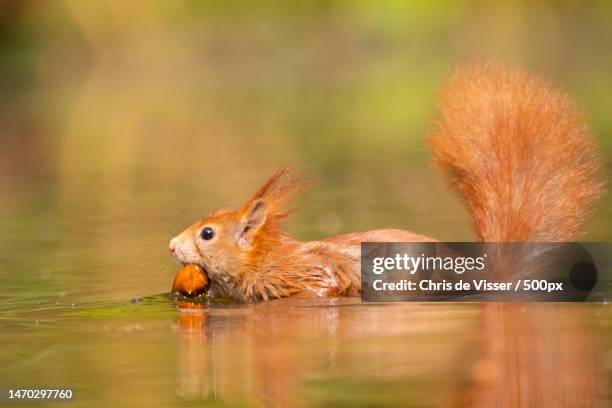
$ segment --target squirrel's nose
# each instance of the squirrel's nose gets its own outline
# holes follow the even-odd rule
[[[175,249],[178,244],[178,241],[176,237],[172,239],[169,244],[169,248],[171,252],[175,252]]]

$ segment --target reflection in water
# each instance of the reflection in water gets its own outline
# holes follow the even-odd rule
[[[597,406],[603,399],[602,386],[606,377],[598,369],[596,348],[588,326],[579,320],[588,305],[536,304],[372,304],[365,305],[354,299],[285,299],[256,305],[227,308],[209,308],[187,304],[180,305],[177,395],[188,400],[249,401],[256,405],[285,407],[298,406],[398,406],[415,405],[438,406]]]
[[[177,394],[182,397],[190,399],[197,398],[204,398],[211,394],[210,387],[216,391],[215,383],[214,379],[215,373],[209,374],[209,364],[207,364],[209,355],[207,345],[205,329],[206,315],[203,311],[193,308],[180,309],[180,314],[178,319],[178,323],[180,330],[180,353],[178,354],[179,362],[179,376],[177,382]],[[211,343],[214,344],[214,336]],[[212,355],[214,359],[214,350]]]
[[[519,406],[539,407],[548,406],[590,407],[605,406],[604,397],[606,378],[598,356],[604,355],[598,348],[585,321],[584,309],[593,306],[587,305],[575,305],[571,308],[557,304],[518,304],[487,304],[482,306],[482,355],[476,366],[474,386],[466,396],[468,405],[481,407],[504,406],[512,407]]]
[[[360,305],[356,299],[285,299],[246,307],[201,309],[193,306],[180,308],[177,394],[187,399],[215,399],[229,401],[244,399],[254,400],[267,406],[312,406],[373,401],[382,406],[397,406],[398,402],[422,398],[439,403],[444,401],[444,388],[452,384],[453,367],[459,368],[460,356],[469,349],[465,329],[475,320],[474,307],[470,305],[453,306],[412,304],[392,305]],[[454,337],[457,341],[449,341],[444,335]]]

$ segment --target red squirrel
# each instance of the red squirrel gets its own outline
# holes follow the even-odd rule
[[[600,177],[602,161],[582,115],[566,95],[551,89],[544,81],[521,70],[513,70],[491,62],[462,67],[455,70],[441,93],[436,121],[428,139],[437,167],[445,173],[451,185],[461,193],[469,210],[478,239],[485,242],[548,241],[570,241],[579,235],[595,200],[602,194],[604,185]],[[289,171],[280,170],[270,177],[246,204],[238,210],[222,209],[195,223],[170,241],[170,250],[181,264],[199,264],[210,283],[209,295],[232,298],[239,301],[252,302],[297,295],[332,296],[354,296],[360,293],[360,242],[423,242],[436,240],[416,233],[399,229],[384,229],[346,234],[317,241],[301,242],[294,239],[282,229],[281,222],[288,214],[288,203],[305,188],[303,182]]]

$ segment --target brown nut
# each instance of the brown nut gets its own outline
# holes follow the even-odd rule
[[[172,291],[186,297],[195,297],[205,293],[208,290],[210,283],[204,271],[200,266],[193,264],[188,264],[179,271],[175,277],[172,286]]]

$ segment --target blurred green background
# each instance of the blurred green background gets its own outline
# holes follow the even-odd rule
[[[0,2],[0,278],[10,287],[22,284],[25,292],[89,291],[118,297],[167,290],[176,268],[166,248],[171,236],[217,207],[239,207],[278,166],[294,164],[319,183],[299,201],[301,210],[287,224],[298,239],[316,239],[345,232],[385,227],[401,227],[443,240],[470,240],[474,238],[462,203],[430,166],[425,136],[432,118],[437,91],[454,64],[489,57],[537,72],[572,95],[584,111],[609,163],[612,152],[612,52],[612,3],[605,1],[509,2],[401,1],[227,2],[205,1],[4,1]],[[600,201],[586,240],[612,240],[612,212],[608,196]],[[3,295],[21,298],[21,290]]]
[[[166,248],[170,238],[196,219],[221,206],[238,207],[278,167],[291,162],[319,183],[299,201],[302,210],[288,222],[288,229],[299,239],[314,239],[350,231],[396,226],[444,240],[473,240],[468,218],[459,200],[431,168],[424,138],[431,120],[437,90],[454,64],[481,58],[493,58],[537,72],[577,99],[601,145],[608,165],[612,154],[612,3],[608,1],[338,1],[78,1],[0,1],[0,286],[0,311],[6,328],[29,327],[34,322],[9,320],[12,316],[38,312],[42,316],[167,291],[177,267]],[[33,372],[19,366],[19,355],[30,353],[45,336],[38,332],[18,332],[0,341],[8,356],[3,365],[19,378],[30,379]],[[612,207],[609,196],[600,201],[586,240],[612,241]],[[42,382],[54,373],[37,372]]]

